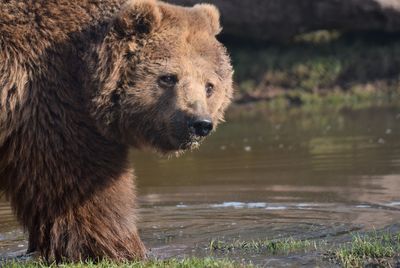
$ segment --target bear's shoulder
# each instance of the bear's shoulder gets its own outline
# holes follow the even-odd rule
[[[60,0],[38,1],[24,1],[13,0],[9,1],[0,1],[0,47],[6,49],[11,47],[14,50],[22,50],[25,52],[30,52],[39,51],[47,46],[57,43],[63,43],[76,33],[83,32],[93,25],[99,24],[103,20],[107,20],[117,12],[124,1],[122,0],[109,0],[103,1],[97,0]]]

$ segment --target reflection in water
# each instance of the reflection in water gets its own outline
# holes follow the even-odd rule
[[[338,237],[351,231],[383,227],[400,221],[400,110],[377,108],[368,110],[319,113],[298,113],[291,115],[260,114],[230,121],[224,125],[198,150],[178,159],[161,158],[148,153],[132,152],[131,156],[138,178],[142,237],[154,254],[160,257],[181,256],[187,254],[208,254],[204,249],[210,240],[216,238],[232,239],[236,238],[247,239],[284,237],[317,238]],[[20,248],[26,245],[21,232],[14,220],[6,203],[0,203],[0,256],[21,253]],[[271,262],[266,256],[251,257],[264,265]]]

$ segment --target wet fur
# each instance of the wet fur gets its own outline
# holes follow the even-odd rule
[[[157,29],[165,25],[159,38],[173,38],[177,33],[167,33],[176,27],[191,28],[187,23],[189,17],[194,17],[198,26],[213,36],[220,30],[215,8],[208,5],[185,9],[150,0],[125,1],[115,0],[100,1],[78,0],[21,1],[12,0],[0,2],[0,187],[9,199],[18,219],[29,234],[29,252],[37,252],[48,260],[65,260],[76,261],[89,258],[95,259],[105,257],[117,260],[141,259],[145,257],[145,248],[138,235],[136,226],[135,199],[135,189],[132,170],[128,167],[127,156],[129,145],[138,147],[151,146],[162,152],[168,151],[172,145],[165,145],[170,138],[164,137],[162,128],[169,129],[168,125],[161,122],[159,110],[164,111],[171,117],[178,108],[191,114],[190,105],[173,104],[169,96],[141,91],[131,98],[133,88],[154,88],[150,81],[145,80],[149,73],[146,66],[147,58],[161,53],[159,47],[149,45],[150,35],[157,40]],[[231,70],[228,58],[224,58],[219,62],[222,82],[218,102],[211,112],[214,119],[220,121],[231,96]],[[185,38],[191,38],[189,32]]]

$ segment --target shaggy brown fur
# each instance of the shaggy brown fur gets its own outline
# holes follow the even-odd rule
[[[188,118],[206,116],[216,124],[221,121],[232,94],[232,70],[224,48],[214,37],[220,31],[218,11],[212,5],[198,5],[192,8],[184,8],[150,0],[50,0],[46,1],[22,0],[5,0],[0,2],[0,186],[9,198],[18,218],[29,233],[29,252],[38,251],[45,259],[58,261],[65,259],[74,261],[82,259],[107,257],[117,260],[139,259],[145,257],[145,249],[138,235],[135,214],[135,190],[132,173],[127,164],[127,151],[129,146],[153,148],[163,153],[176,152],[197,146],[201,139],[187,129]]]

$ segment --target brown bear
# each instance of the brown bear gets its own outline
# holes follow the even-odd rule
[[[127,155],[129,147],[151,148],[163,154],[177,153],[196,147],[221,121],[232,94],[232,69],[225,48],[214,38],[220,31],[218,10],[213,6],[205,4],[187,8],[152,0],[2,0],[0,4],[0,187],[9,199],[17,217],[29,234],[28,252],[38,252],[44,259],[57,261],[108,258],[119,261],[145,258],[145,248],[138,235],[135,208],[135,189],[132,171],[128,166]]]

